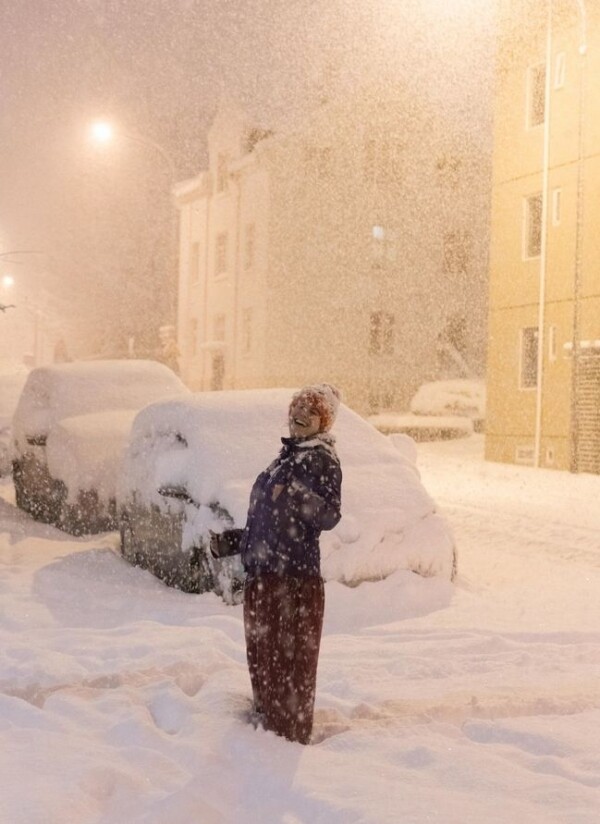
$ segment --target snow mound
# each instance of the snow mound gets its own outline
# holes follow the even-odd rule
[[[279,438],[287,433],[287,409],[293,390],[276,389],[201,393],[176,400],[153,404],[141,411],[134,422],[130,444],[125,455],[117,502],[123,506],[133,499],[147,506],[153,504],[166,512],[173,505],[157,492],[162,486],[183,486],[196,505],[186,504],[186,539],[191,547],[208,528],[219,528],[216,505],[226,510],[237,527],[245,524],[249,495],[254,479],[275,457],[281,446]],[[453,538],[445,521],[435,513],[435,505],[420,482],[414,463],[402,455],[389,440],[342,404],[334,429],[343,472],[342,519],[334,530],[321,535],[322,568],[325,578],[351,583],[382,578],[399,569],[409,569],[424,574],[451,577],[453,566]]]

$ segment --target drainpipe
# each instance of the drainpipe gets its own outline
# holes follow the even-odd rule
[[[578,153],[577,162],[576,237],[573,300],[571,387],[570,471],[576,474],[579,470],[579,413],[578,406],[580,349],[579,345],[580,327],[580,298],[582,273],[584,199],[584,164],[585,150],[584,133],[587,68],[587,14],[584,0],[576,0],[580,17],[579,70]]]
[[[236,227],[235,238],[233,300],[233,323],[232,346],[232,388],[236,388],[237,369],[238,341],[239,287],[241,263],[241,206],[242,184],[242,172],[238,169],[234,177],[237,189],[236,210]]]
[[[203,296],[203,343],[205,344],[209,341],[208,326],[208,295],[209,263],[210,259],[209,250],[210,210],[212,195],[212,180],[209,172],[207,172],[203,182],[203,187],[205,191],[206,206],[205,213],[205,229],[204,244],[205,250],[204,273]],[[207,388],[206,383],[206,362],[210,354],[205,346],[201,347],[202,355],[201,386],[204,392]]]
[[[536,395],[535,430],[534,455],[534,466],[539,468],[540,464],[542,417],[543,381],[543,373],[545,346],[544,324],[545,320],[545,302],[547,271],[548,222],[549,203],[549,166],[551,103],[552,55],[552,40],[553,0],[548,0],[548,10],[546,34],[546,54],[545,63],[546,67],[545,88],[545,111],[543,143],[543,153],[541,239],[539,282],[538,331],[537,370]]]

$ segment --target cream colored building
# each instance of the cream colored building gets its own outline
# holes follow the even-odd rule
[[[553,5],[532,0],[502,0],[496,98],[490,267],[488,370],[488,405],[486,427],[486,457],[491,460],[527,463],[578,471],[600,472],[600,203],[597,196],[600,187],[600,8],[594,3],[587,2],[587,27],[578,0],[554,0]]]
[[[208,135],[209,161],[207,170],[175,187],[181,220],[178,333],[183,378],[194,389],[293,386],[326,379],[340,386],[348,403],[361,412],[404,408],[420,383],[440,375],[440,345],[446,334],[462,337],[462,353],[472,371],[482,373],[484,363],[489,203],[489,158],[485,150],[450,135],[447,124],[437,121],[423,103],[373,90],[321,107],[295,132],[272,135],[252,128],[236,107],[222,105]]]

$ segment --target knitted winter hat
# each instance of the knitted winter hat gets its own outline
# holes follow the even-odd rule
[[[295,394],[292,399],[292,403],[299,398],[307,399],[314,408],[320,418],[320,431],[325,432],[330,430],[336,418],[341,398],[341,392],[334,386],[327,383],[319,383],[321,384],[308,385],[304,387]]]

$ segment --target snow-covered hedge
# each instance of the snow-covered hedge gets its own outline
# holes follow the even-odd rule
[[[172,401],[152,404],[138,414],[133,425],[131,440],[125,456],[117,501],[124,508],[135,499],[136,505],[155,506],[165,512],[185,509],[184,549],[198,544],[209,528],[220,530],[226,525],[218,507],[226,510],[235,525],[244,526],[251,486],[258,473],[267,466],[281,448],[280,436],[287,434],[287,410],[292,391],[277,389],[203,393]],[[336,529],[321,536],[323,576],[349,583],[381,578],[399,569],[409,569],[424,575],[452,576],[454,547],[451,531],[421,483],[413,461],[403,456],[389,441],[343,404],[334,428],[343,472],[343,516]],[[159,487],[183,487],[196,504],[177,503],[158,494]]]

